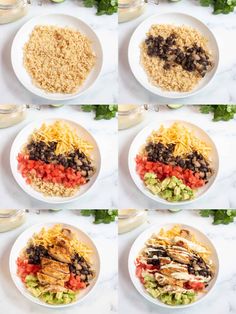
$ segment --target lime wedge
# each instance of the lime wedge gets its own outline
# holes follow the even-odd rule
[[[64,0],[51,0],[51,2],[60,3],[66,1]]]
[[[182,107],[184,105],[178,104],[168,104],[167,106],[171,109],[178,109]]]
[[[174,209],[169,209],[169,211],[175,213],[173,212],[178,212],[182,210],[183,209],[179,209],[173,208]]]
[[[61,107],[65,105],[63,104],[52,104],[49,106],[54,107]]]

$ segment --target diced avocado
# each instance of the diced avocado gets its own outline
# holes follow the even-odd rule
[[[144,177],[145,180],[150,179],[156,179],[156,174],[152,173],[146,173]]]
[[[174,176],[172,178],[171,176],[171,181],[174,182],[179,185],[180,184],[180,180]]]
[[[183,305],[191,303],[195,300],[196,295],[195,292],[191,291],[181,292],[168,291],[168,292],[163,288],[158,286],[157,282],[153,274],[145,273],[143,275],[144,282],[144,286],[146,290],[152,297],[156,299],[160,299],[163,303],[170,305]]]
[[[51,304],[67,304],[73,302],[75,299],[75,293],[71,292],[56,292],[58,293],[50,292],[46,292],[40,297],[42,298],[44,302]]]
[[[27,275],[25,279],[25,281],[26,283],[31,282],[38,282],[38,280],[36,276],[31,275]]]
[[[174,195],[178,196],[179,195],[181,194],[181,188],[178,186],[177,185],[174,189]]]
[[[161,187],[164,188],[168,186],[171,181],[171,179],[169,178],[164,179],[161,183]]]
[[[144,179],[147,185],[149,185],[153,186],[157,184],[158,182],[158,181],[155,174],[153,173],[146,173],[144,177]]]
[[[184,192],[183,194],[182,192],[182,198],[183,200],[187,200],[190,199],[190,195],[188,193]]]
[[[181,300],[181,293],[177,293],[175,294],[175,298],[178,302],[178,300]]]
[[[76,297],[76,294],[72,291],[68,290],[67,292],[43,292],[41,286],[40,288],[39,282],[36,276],[28,275],[27,277],[26,275],[25,283],[28,290],[32,295],[43,300],[45,302],[49,304],[66,304],[70,303],[74,301]]]
[[[158,195],[160,193],[161,189],[158,185],[153,185],[149,184],[148,186],[147,184],[147,188],[155,195]]]
[[[63,295],[63,292],[57,292],[55,297],[58,299],[62,299]]]
[[[170,178],[167,178],[162,181],[158,180],[155,174],[153,173],[146,173],[144,177],[144,182],[146,186],[154,195],[158,195],[163,198],[170,202],[174,202],[190,200],[190,199],[194,198],[194,192],[191,188],[187,186],[180,180],[174,176]]]
[[[172,180],[171,180],[168,185],[168,188],[175,188],[176,186],[176,182],[175,182]]]
[[[29,291],[33,296],[38,297],[42,294],[41,290],[39,289],[41,288],[33,287],[27,287]]]
[[[28,289],[31,289],[32,291],[31,293],[34,295],[36,294],[34,293],[38,294],[38,289],[37,291],[36,287],[38,287],[38,280],[36,276],[28,275],[27,275],[25,279],[25,283]],[[35,293],[33,290],[35,289]]]

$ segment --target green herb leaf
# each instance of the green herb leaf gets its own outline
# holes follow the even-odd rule
[[[83,216],[90,216],[94,214],[94,210],[82,210],[80,211],[82,215]]]
[[[105,15],[103,14],[112,15],[114,12],[115,14],[118,10],[118,0],[83,0],[85,7],[91,7],[96,6],[97,8],[97,15]]]
[[[220,209],[222,210],[202,210],[200,211],[200,215],[203,217],[208,217],[212,216],[213,218],[213,224],[215,225],[224,224],[226,225],[230,223],[234,222],[234,218],[236,217],[236,210],[224,210]]]
[[[86,216],[94,216],[94,224],[99,224],[101,223],[108,224],[114,221],[118,215],[118,210],[105,209],[103,210],[81,210],[81,215]]]
[[[201,210],[200,213],[201,216],[204,217],[210,217],[211,213],[211,210]]]
[[[218,121],[228,121],[232,119],[234,119],[234,117],[236,113],[236,105],[201,105],[200,110],[201,113],[207,114],[212,112],[213,114],[213,121],[217,122]]]
[[[205,7],[212,6],[213,8],[213,13],[216,14],[228,14],[234,11],[234,10],[236,6],[236,0],[200,0],[200,4],[203,6],[207,6]]]
[[[92,7],[96,5],[96,0],[83,0],[84,6],[87,7]]]
[[[118,105],[83,105],[82,108],[83,111],[88,112],[94,111],[95,113],[95,120],[99,120],[104,119],[108,120],[113,118],[115,117],[118,110]]]

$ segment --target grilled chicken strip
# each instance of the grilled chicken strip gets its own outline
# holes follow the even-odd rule
[[[181,229],[180,234],[180,236],[185,238],[191,240],[191,235],[189,231],[185,229]]]
[[[170,257],[175,261],[179,262],[180,263],[187,264],[187,265],[191,263],[192,259],[192,257],[186,249],[180,246],[173,246],[169,248],[167,248],[167,252]]]
[[[42,285],[56,285],[64,287],[64,285],[65,281],[60,279],[55,278],[42,273],[43,272],[38,272],[37,275],[37,277],[39,281]]]
[[[180,263],[171,262],[171,263],[161,266],[160,271],[160,273],[164,275],[171,276],[172,273],[180,272],[183,273],[188,273],[188,270],[187,265],[179,264]]]
[[[164,294],[164,292],[168,292],[183,293],[190,292],[194,293],[194,290],[190,289],[187,290],[181,287],[177,286],[166,285],[166,287],[165,285],[162,289]]]
[[[159,257],[160,265],[161,266],[166,264],[170,264],[171,262],[171,261],[170,257]]]
[[[58,261],[65,263],[71,263],[71,255],[69,250],[65,244],[66,243],[60,242],[57,243],[59,244],[52,246],[54,247],[49,248],[49,250],[48,251],[50,256],[51,256]]]
[[[68,264],[67,264],[53,260],[46,258],[42,258],[41,260],[41,264],[42,268],[47,267],[53,268],[56,272],[57,271],[61,272],[65,274],[69,274],[70,273]]]
[[[57,285],[48,285],[44,287],[42,291],[43,292],[49,292],[47,291],[54,292],[68,292],[68,289],[64,287]]]
[[[62,231],[63,236],[68,239],[71,240],[72,240],[73,236],[73,234],[71,230],[66,228],[63,228]]]
[[[64,282],[69,281],[70,277],[70,274],[66,274],[59,271],[53,269],[53,268],[47,266],[43,268],[42,268],[41,272],[46,275],[50,276],[56,279],[63,280]]]
[[[183,287],[183,285],[185,281],[179,280],[177,280],[173,278],[162,274],[156,273],[155,276],[156,281],[157,281],[160,286],[164,286],[168,285],[175,286]]]

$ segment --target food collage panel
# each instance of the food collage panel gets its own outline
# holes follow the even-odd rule
[[[152,314],[236,314],[236,239],[236,0],[0,0],[0,247],[0,286],[1,314],[95,314]]]

